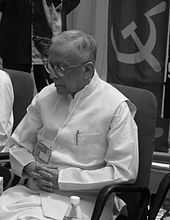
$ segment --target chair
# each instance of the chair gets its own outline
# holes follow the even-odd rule
[[[14,94],[14,103],[13,107],[14,121],[13,130],[14,130],[21,120],[25,114],[26,112],[27,107],[30,103],[33,97],[34,91],[34,85],[33,80],[30,74],[26,72],[8,69],[4,69],[9,75],[12,82]],[[7,168],[6,167],[10,168],[9,159],[9,154],[6,152],[2,153],[1,151],[0,156],[0,164],[3,165],[7,166],[5,167],[0,166],[0,175],[5,177],[4,178],[4,185],[5,189],[9,184],[9,180],[11,179],[11,174]],[[13,184],[15,184],[19,178],[17,176],[14,180]]]
[[[153,156],[152,165],[152,171],[151,176],[150,187],[152,190],[153,191],[152,194],[151,198],[152,202],[151,201],[150,215],[151,219],[154,219],[156,216],[162,204],[165,199],[169,189],[170,189],[170,155],[166,153],[162,152],[154,152]],[[166,200],[164,206],[169,206],[169,201],[167,205],[166,202]],[[169,199],[169,195],[167,199],[168,201]],[[157,184],[154,183],[156,182]]]
[[[128,213],[128,217],[119,216],[118,219],[139,220],[151,220],[155,219],[158,212],[161,206],[170,185],[170,175],[166,175],[161,182],[155,195],[151,195],[149,188],[149,182],[152,160],[154,148],[154,138],[156,121],[157,107],[157,103],[155,98],[153,94],[149,91],[142,89],[115,84],[112,84],[119,90],[135,104],[138,110],[136,114],[135,119],[138,127],[139,149],[139,170],[137,178],[135,183],[131,184],[121,184],[116,186],[114,185],[105,186],[99,193],[96,201],[91,220],[99,220],[103,209],[106,202],[109,197],[114,192],[120,196],[126,202],[127,206]]]
[[[27,106],[29,105],[33,97],[34,89],[34,85],[33,80],[30,74],[26,72],[8,69],[4,70],[8,73],[12,82],[14,93],[14,107],[13,105],[14,121],[13,130],[14,130],[23,117],[25,115]]]

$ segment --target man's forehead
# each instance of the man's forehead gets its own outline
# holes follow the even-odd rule
[[[81,61],[81,57],[79,53],[78,54],[74,47],[68,46],[59,45],[55,47],[52,47],[49,52],[49,60],[55,63],[56,62],[61,62],[59,61],[64,62],[64,60],[67,64],[67,62],[72,64],[76,64]]]

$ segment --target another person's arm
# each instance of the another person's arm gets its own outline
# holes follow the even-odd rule
[[[10,79],[7,73],[3,74],[5,73],[2,71],[0,71],[0,78],[1,76],[0,83],[0,149],[2,150],[6,143],[7,139],[11,133],[13,125],[13,108],[14,96],[12,84]]]

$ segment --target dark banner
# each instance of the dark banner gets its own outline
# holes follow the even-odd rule
[[[169,10],[169,0],[141,0],[143,1],[135,0],[115,0],[117,1],[110,0],[109,3],[108,26],[108,70],[107,81],[148,89],[154,93],[157,99],[158,105],[158,115],[156,137],[156,151],[168,151],[168,137],[169,121],[161,118],[161,114],[163,94],[165,71],[165,67],[168,30]],[[169,94],[166,90],[166,96]]]
[[[110,0],[109,3],[108,36],[108,82],[115,82],[128,85],[145,88],[151,90],[157,97],[159,109],[159,114],[161,113],[162,95],[163,84],[165,65],[167,39],[168,25],[169,1],[155,0],[124,0],[114,1]]]

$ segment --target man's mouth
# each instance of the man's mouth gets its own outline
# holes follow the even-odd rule
[[[60,84],[55,84],[55,87],[58,88],[63,88],[65,86]]]

